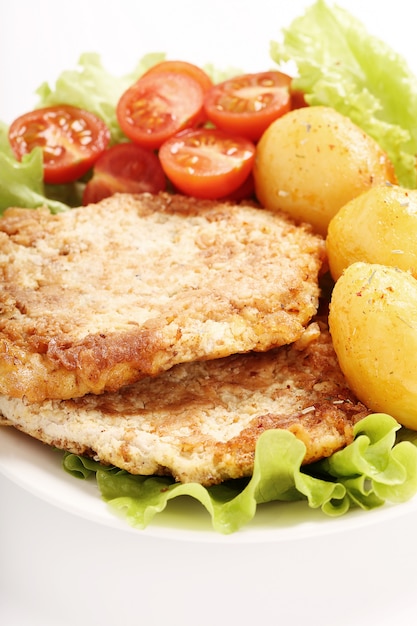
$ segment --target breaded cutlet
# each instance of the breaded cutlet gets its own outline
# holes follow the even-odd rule
[[[143,378],[160,374],[178,363],[220,358],[236,353],[267,350],[297,340],[317,309],[319,293],[318,278],[325,256],[323,239],[312,233],[308,226],[297,226],[285,216],[250,205],[205,201],[169,194],[135,196],[119,194],[95,204],[52,215],[45,209],[8,209],[0,221],[0,393],[37,402],[47,399],[66,399],[116,390]]]
[[[252,474],[256,443],[261,433],[269,429],[289,430],[306,445],[305,464],[327,457],[353,440],[353,425],[370,412],[352,395],[340,370],[327,327],[324,323],[313,322],[297,342],[262,353],[253,352],[209,361],[179,364],[157,377],[144,379],[117,392],[98,395],[90,394],[74,400],[50,400],[39,403],[30,403],[24,400],[0,396],[0,411],[9,422],[18,429],[50,445],[78,454],[89,456],[106,464],[111,464],[135,474],[148,475],[171,475],[179,482],[197,482],[207,486],[233,478],[246,477]]]

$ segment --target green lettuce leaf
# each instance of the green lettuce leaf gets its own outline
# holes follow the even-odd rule
[[[417,80],[404,59],[381,40],[369,34],[361,22],[337,5],[329,7],[324,0],[318,0],[301,16],[296,18],[289,27],[282,30],[282,40],[272,42],[270,51],[272,59],[279,64],[290,61],[295,63],[297,70],[294,86],[303,91],[309,104],[331,106],[348,117],[378,142],[392,160],[400,184],[409,188],[415,188],[417,184],[416,164],[417,144],[417,127],[415,120],[417,105]]]
[[[56,213],[67,210],[68,206],[64,203],[46,196],[43,180],[43,159],[41,149],[37,148],[27,155],[19,162],[14,156],[9,145],[6,125],[0,122],[0,215],[8,207],[14,206],[26,208],[34,208],[47,205],[51,212]]]
[[[38,107],[45,107],[63,103],[85,109],[93,113],[102,119],[110,130],[113,144],[126,140],[119,126],[116,116],[116,109],[117,103],[122,93],[150,67],[165,58],[164,54],[155,52],[144,56],[130,73],[120,76],[115,76],[104,68],[99,54],[93,53],[86,53],[82,54],[75,69],[63,71],[57,79],[53,89],[46,81],[36,90],[39,97]]]
[[[63,468],[77,478],[87,478],[94,475],[101,495],[115,513],[124,516],[129,525],[143,530],[151,523],[155,515],[163,511],[171,499],[186,495],[198,501],[210,515],[214,530],[224,534],[235,532],[252,520],[259,504],[276,501],[287,502],[305,499],[307,505],[333,517],[345,514],[354,506],[367,510],[380,506],[386,502],[404,502],[417,493],[417,447],[407,440],[397,440],[396,434],[400,427],[396,420],[386,414],[373,414],[363,419],[354,428],[354,442],[329,458],[309,466],[301,466],[305,451],[305,445],[290,432],[279,430],[268,430],[259,437],[256,449],[253,475],[250,479],[230,481],[208,488],[196,483],[179,484],[166,477],[136,476],[113,467],[104,467],[98,463],[73,454],[64,454]]]

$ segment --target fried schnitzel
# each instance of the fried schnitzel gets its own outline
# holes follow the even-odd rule
[[[298,340],[317,309],[319,293],[318,278],[324,259],[324,241],[306,226],[297,226],[285,216],[252,206],[203,201],[170,194],[132,196],[120,194],[96,204],[53,215],[46,209],[8,209],[0,220],[0,393],[38,403],[46,399],[66,399],[116,390],[143,378],[160,374],[178,363],[220,358],[235,353],[266,350]]]
[[[74,400],[51,400],[40,403],[30,403],[24,400],[0,396],[0,410],[6,419],[17,428],[46,443],[75,453],[90,456],[106,464],[113,464],[134,474],[151,475],[172,475],[179,482],[195,481],[207,486],[232,478],[252,475],[256,442],[262,432],[268,429],[287,429],[304,442],[306,449],[304,463],[309,463],[332,454],[352,441],[354,424],[370,412],[351,393],[339,368],[327,326],[314,321],[296,343],[261,353],[252,352],[209,361],[180,364],[154,378],[146,378],[117,392],[98,395],[89,394]]]

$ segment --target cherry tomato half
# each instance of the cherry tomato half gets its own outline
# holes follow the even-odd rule
[[[204,93],[199,83],[188,75],[171,72],[161,72],[142,77],[121,96],[117,106],[117,117],[121,128],[128,138],[132,141],[150,149],[158,149],[167,139],[185,128],[193,127],[203,121],[203,101]]]
[[[240,135],[256,142],[271,123],[276,119],[289,111],[291,106],[290,93],[291,78],[285,74],[277,71],[271,71],[251,74],[247,74],[230,79],[216,85],[205,94],[204,107],[207,117],[219,128],[227,132]]]
[[[38,146],[43,150],[44,181],[49,184],[61,184],[75,181],[87,172],[106,148],[110,140],[110,131],[101,119],[89,112],[79,108],[67,105],[58,105],[45,108],[41,108],[22,115],[13,122],[9,129],[9,141],[16,158],[21,160],[23,156]]]
[[[108,148],[100,157],[95,164],[92,177],[85,187],[83,198],[83,204],[95,203],[118,192],[123,193],[141,193],[145,192],[156,193],[166,189],[166,178],[159,160],[155,153],[150,150],[132,143],[121,143]]]
[[[161,146],[159,156],[163,168],[167,176],[176,188],[183,193],[197,198],[216,199],[225,197],[237,190],[251,173],[255,152],[255,145],[250,141],[241,137],[231,136],[217,129],[204,129],[185,131],[170,139]]]
[[[196,65],[189,62],[176,60],[167,60],[156,64],[144,73],[142,77],[161,72],[173,72],[188,75],[199,83],[205,93],[214,85],[210,77],[203,69]]]
[[[247,178],[244,181],[237,189],[223,197],[219,198],[220,201],[227,201],[237,203],[243,200],[255,200],[255,188],[254,179],[252,173],[251,172]]]
[[[305,93],[298,89],[294,89],[291,85],[290,93],[291,99],[291,110],[302,108],[309,106],[305,99]]]

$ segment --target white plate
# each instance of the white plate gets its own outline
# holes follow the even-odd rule
[[[209,517],[201,505],[185,498],[172,501],[144,532],[133,529],[112,514],[100,497],[94,482],[78,481],[61,470],[61,455],[10,428],[0,429],[0,623],[10,626],[81,626],[142,623],[148,626],[205,626],[229,623],[295,626],[307,622],[312,626],[335,620],[339,626],[384,626],[412,624],[416,614],[417,500],[368,512],[355,511],[333,520],[301,503],[261,505],[252,523],[234,535],[222,536],[212,530]],[[234,66],[250,71],[269,67],[269,42],[312,2],[269,0],[119,0],[113,3],[96,0],[36,0],[6,0],[0,3],[0,119],[8,122],[31,107],[35,100],[34,91],[44,80],[52,82],[63,69],[73,68],[82,52],[100,52],[106,67],[117,73],[129,72],[143,54],[154,50],[199,63],[213,62],[220,67]],[[417,69],[414,14],[409,0],[373,3],[361,0],[339,2],[366,23],[370,31],[387,41]]]
[[[101,499],[95,480],[79,480],[62,470],[62,453],[51,448],[9,427],[0,430],[0,472],[34,495],[66,511],[110,527],[154,537],[187,541],[240,543],[279,542],[307,538],[313,539],[323,535],[342,532],[382,522],[412,512],[417,512],[417,497],[401,505],[389,505],[367,512],[357,509],[337,518],[330,518],[319,511],[311,509],[305,502],[287,503],[270,503],[259,506],[254,520],[238,532],[225,536],[212,530],[209,516],[201,504],[188,497],[177,498],[169,502],[166,509],[155,517],[152,523],[144,530],[134,529],[113,513]]]

